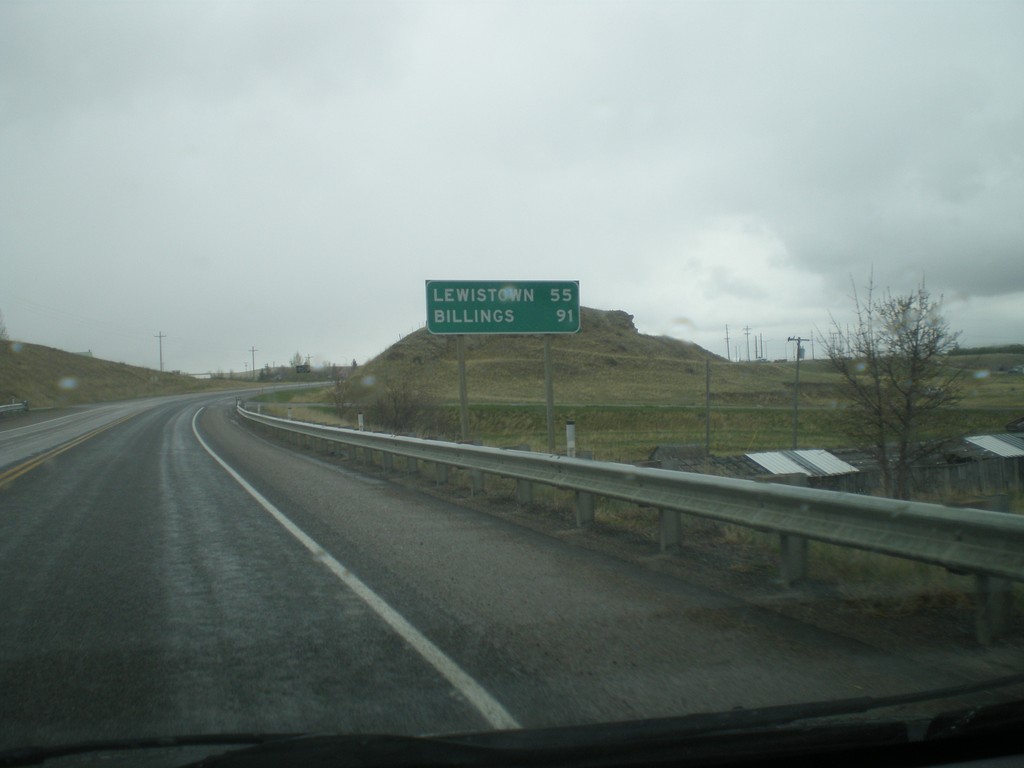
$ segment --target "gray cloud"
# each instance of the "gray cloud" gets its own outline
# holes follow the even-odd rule
[[[850,281],[876,280],[903,291],[925,278],[936,293],[959,297],[952,307],[968,341],[1021,340],[1015,297],[1024,298],[1024,96],[1023,6],[1016,2],[666,3],[642,2],[212,2],[10,2],[0,5],[0,236],[7,278],[0,287],[0,307],[14,336],[151,364],[154,332],[165,331],[173,368],[242,368],[250,344],[277,362],[299,350],[334,360],[364,359],[422,323],[425,278],[570,278],[582,280],[584,303],[634,312],[642,330],[681,332],[719,352],[725,323],[755,325],[778,336],[805,331],[847,305]]]

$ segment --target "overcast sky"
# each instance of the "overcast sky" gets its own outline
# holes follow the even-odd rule
[[[285,363],[297,351],[315,361],[363,362],[425,323],[425,279],[579,279],[584,306],[628,311],[642,333],[673,335],[725,355],[725,326],[745,359],[744,326],[765,337],[770,358],[786,354],[786,336],[809,336],[849,313],[851,287],[875,284],[908,294],[924,279],[967,346],[1024,342],[1024,1],[913,2],[560,2],[401,2],[0,0],[0,307],[12,338],[157,368],[160,332],[166,369],[242,371],[249,363]]]

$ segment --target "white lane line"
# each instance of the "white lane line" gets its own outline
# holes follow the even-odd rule
[[[363,582],[328,553],[253,487],[211,449],[199,434],[196,423],[202,408],[192,418],[192,429],[196,438],[209,455],[271,515],[290,533],[308,549],[310,553],[361,599],[468,700],[492,727],[500,729],[519,729],[520,725],[505,708],[465,671]]]

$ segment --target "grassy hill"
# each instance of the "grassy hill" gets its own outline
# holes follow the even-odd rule
[[[706,362],[710,362],[712,385],[716,404],[761,406],[790,404],[795,370],[792,363],[733,364],[689,341],[638,333],[631,315],[623,311],[606,311],[583,308],[580,334],[552,336],[553,380],[557,402],[594,405],[699,405],[704,403]],[[498,404],[544,403],[543,339],[537,336],[466,336],[467,386],[471,402]],[[359,383],[372,382],[372,387],[353,387],[355,398],[380,384],[395,381],[413,382],[418,394],[435,403],[456,403],[459,397],[455,336],[432,336],[424,328],[399,341],[356,372]],[[806,361],[801,368],[801,396],[821,402],[834,401],[836,380],[822,361]]]
[[[0,341],[0,403],[27,400],[32,408],[55,407],[149,396],[177,394],[239,385],[238,382],[199,380],[192,377],[98,359],[87,355],[75,354],[48,347],[20,342]]]
[[[556,400],[562,404],[633,406],[702,406],[705,402],[706,362],[710,362],[711,390],[715,406],[789,407],[792,403],[795,368],[794,362],[731,363],[692,342],[638,333],[630,313],[582,308],[581,333],[552,336],[553,376]],[[537,336],[466,336],[465,341],[468,392],[472,403],[505,404],[536,404],[544,402],[543,339]],[[411,382],[417,393],[430,402],[451,404],[458,402],[458,380],[455,336],[432,336],[423,328],[397,342],[356,372],[358,381],[372,386],[355,386],[351,392],[359,398],[387,382]],[[998,407],[1023,405],[1024,377],[1004,374],[1005,369],[1024,363],[1024,354],[1010,347],[993,350],[964,350],[948,359],[951,365],[964,368],[964,407]],[[842,401],[840,381],[826,360],[803,360],[800,372],[800,400],[802,406],[834,408]]]
[[[689,379],[696,372],[703,374],[705,360],[723,360],[691,342],[640,334],[633,323],[632,316],[622,311],[604,311],[581,308],[581,333],[552,336],[553,379],[560,399],[576,402],[637,402],[663,402],[667,380]],[[465,336],[468,387],[473,400],[495,403],[527,403],[544,401],[543,339],[538,336]],[[458,382],[455,336],[433,336],[423,328],[399,341],[360,369],[361,380],[382,381],[411,380],[425,397],[440,402],[457,402]]]

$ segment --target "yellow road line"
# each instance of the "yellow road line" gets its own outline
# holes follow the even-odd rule
[[[82,435],[10,469],[0,473],[0,491],[16,479],[49,460],[99,434],[132,418],[137,414],[130,414],[108,424],[104,425]]]

